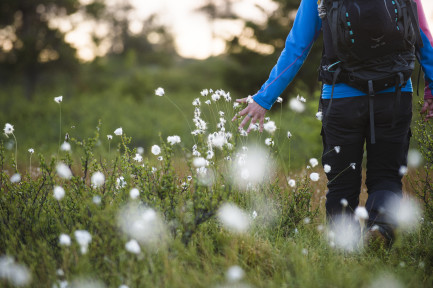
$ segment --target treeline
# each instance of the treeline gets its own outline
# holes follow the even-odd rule
[[[191,103],[204,88],[223,89],[231,92],[233,98],[245,97],[257,91],[265,81],[284,46],[285,39],[292,25],[300,0],[273,0],[278,8],[272,12],[260,7],[267,20],[262,23],[240,18],[235,9],[236,0],[219,1],[209,0],[197,11],[206,15],[211,23],[236,19],[241,19],[245,24],[242,32],[227,40],[225,54],[202,61],[182,58],[175,52],[174,37],[166,26],[162,25],[157,15],[152,15],[141,22],[141,31],[131,31],[133,7],[125,0],[109,6],[102,0],[85,1],[73,0],[5,0],[0,2],[0,124],[9,123],[15,125],[19,148],[25,151],[32,146],[38,152],[49,153],[58,146],[60,124],[63,136],[67,133],[78,138],[85,138],[92,134],[98,123],[102,122],[102,134],[110,134],[120,126],[135,139],[133,145],[145,147],[158,140],[158,130],[163,135],[177,134],[184,138],[190,138],[190,130],[186,119],[192,123],[193,109]],[[275,120],[283,136],[289,129],[294,136],[292,147],[295,162],[303,163],[308,158],[320,155],[320,123],[314,118],[320,89],[317,79],[317,69],[320,62],[322,46],[319,39],[295,80],[282,95],[283,105],[275,105],[270,115]],[[87,21],[97,27],[104,26],[105,34],[95,28],[91,35],[92,43],[96,50],[105,52],[90,62],[84,62],[78,59],[76,50],[64,37],[77,23]],[[287,108],[288,100],[299,94],[307,98],[307,108],[300,118]],[[166,99],[155,97],[154,90],[162,86],[174,104]],[[65,96],[61,107],[62,116],[59,122],[59,106],[52,99],[60,95]],[[214,31],[214,37],[220,37],[218,31]],[[13,141],[2,137],[3,142]],[[64,25],[64,20],[72,26]]]

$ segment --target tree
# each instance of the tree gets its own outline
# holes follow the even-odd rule
[[[227,52],[229,63],[224,76],[231,90],[235,91],[242,95],[252,94],[259,89],[266,79],[270,71],[275,64],[281,52],[284,48],[285,40],[293,24],[294,19],[300,0],[272,0],[278,5],[277,9],[270,13],[260,6],[256,6],[264,13],[267,14],[267,19],[264,24],[258,24],[251,21],[245,20],[245,26],[241,35],[235,36],[227,41]],[[304,64],[298,75],[291,84],[288,89],[288,93],[303,91],[311,94],[319,88],[317,80],[317,73],[320,62],[322,49],[320,43],[316,43],[313,47],[307,60]],[[318,42],[323,41],[319,38]]]
[[[27,100],[32,98],[35,91],[36,85],[41,75],[52,72],[68,73],[68,76],[78,73],[80,65],[76,55],[76,50],[65,39],[65,33],[56,28],[53,19],[70,19],[70,15],[80,15],[83,20],[90,25],[104,24],[108,29],[108,33],[102,36],[95,32],[91,35],[94,46],[109,44],[108,52],[109,56],[125,57],[135,53],[138,61],[148,64],[156,62],[168,64],[176,54],[174,48],[173,39],[164,26],[158,24],[154,15],[142,21],[143,30],[139,33],[132,33],[130,27],[133,9],[128,1],[117,1],[110,5],[105,4],[106,0],[93,0],[84,5],[78,0],[1,0],[0,5],[0,81],[16,83],[16,79],[22,82]],[[155,41],[149,39],[152,34]]]
[[[65,17],[75,12],[80,8],[79,0],[3,0],[0,3],[0,33],[3,37],[2,45],[0,43],[0,74],[2,79],[9,82],[16,78],[22,79],[27,99],[31,99],[34,92],[38,77],[43,72],[50,70],[55,70],[64,69],[69,71],[73,70],[76,64],[75,51],[70,45],[65,42],[63,33],[50,26],[49,19],[53,17]]]

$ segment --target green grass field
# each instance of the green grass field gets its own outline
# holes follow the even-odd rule
[[[220,92],[221,100],[211,100],[210,110],[203,103],[212,96],[193,96],[189,102],[198,97],[202,102],[192,121],[191,113],[183,111],[196,135],[191,135],[182,115],[172,124],[188,131],[178,139],[166,137],[178,134],[174,130],[158,137],[159,127],[154,125],[117,125],[113,122],[104,121],[89,133],[70,132],[70,149],[60,148],[57,139],[62,143],[66,124],[72,113],[66,100],[50,110],[51,142],[47,144],[49,153],[30,153],[20,142],[29,143],[31,136],[17,128],[2,139],[0,151],[0,287],[19,287],[433,287],[433,225],[431,176],[431,125],[418,124],[415,130],[425,159],[424,166],[412,171],[406,185],[424,212],[409,223],[410,229],[399,229],[397,241],[391,249],[365,246],[360,239],[355,239],[348,250],[341,242],[339,233],[332,233],[326,225],[324,210],[326,179],[322,167],[309,164],[309,158],[318,157],[319,152],[313,151],[309,156],[297,152],[297,129],[290,129],[295,136],[287,140],[284,116],[276,112],[270,119],[278,124],[276,132],[253,133],[246,137],[237,132],[237,122],[231,123],[230,119],[237,110],[224,92]],[[133,130],[154,134],[148,143],[135,142]],[[164,97],[155,96],[150,102],[164,101],[172,106]],[[114,135],[113,130],[123,126],[122,135]],[[310,173],[318,173],[320,179],[316,182]],[[268,137],[275,145],[264,145]],[[205,129],[198,119],[208,123]],[[313,126],[320,122],[311,117]],[[93,110],[90,102],[84,109]],[[302,163],[299,169],[292,163]],[[106,134],[112,135],[113,139],[109,141]],[[163,121],[157,125],[170,125]]]

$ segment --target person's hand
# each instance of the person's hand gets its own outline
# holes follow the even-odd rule
[[[426,115],[424,119],[424,121],[427,121],[433,118],[433,99],[425,99],[424,102],[424,104],[420,112],[422,114],[426,113]]]
[[[245,109],[242,110],[233,117],[232,121],[236,120],[238,116],[239,117],[246,115],[246,116],[240,124],[239,126],[239,130],[240,130],[249,122],[247,121],[251,121],[249,126],[246,132],[249,133],[252,126],[258,122],[259,124],[259,131],[263,133],[263,128],[265,115],[267,111],[266,109],[262,107],[253,100],[252,100]],[[247,103],[248,97],[240,99],[236,99],[236,102],[241,103]]]

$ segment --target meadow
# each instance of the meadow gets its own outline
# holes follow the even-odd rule
[[[327,182],[325,172],[320,164],[320,149],[297,149],[301,142],[297,132],[307,126],[284,128],[285,116],[279,111],[266,120],[264,133],[238,131],[239,120],[232,122],[233,117],[241,108],[227,91],[206,89],[189,98],[186,110],[162,88],[158,88],[148,100],[154,107],[164,105],[178,116],[176,120],[166,124],[163,115],[155,115],[155,123],[116,125],[110,116],[94,125],[91,134],[74,130],[68,118],[72,113],[67,97],[51,97],[48,111],[50,139],[57,138],[39,152],[40,147],[29,147],[29,128],[6,123],[0,146],[0,283],[2,287],[361,287],[433,287],[433,208],[431,178],[433,167],[432,124],[416,121],[413,129],[418,150],[411,151],[409,173],[405,176],[406,202],[409,208],[401,207],[397,214],[402,215],[397,240],[391,249],[379,246],[366,246],[361,239],[354,239],[344,231],[332,231],[326,224],[324,205]],[[305,132],[317,134],[321,122],[314,118],[313,105],[298,95],[280,104],[289,106],[294,112],[310,111],[313,130]],[[107,108],[81,102],[84,112],[96,114]],[[161,134],[158,125],[172,125],[182,131],[181,136],[166,130]],[[149,133],[154,135],[141,142],[133,139]],[[133,121],[140,116],[132,114],[127,121]]]

